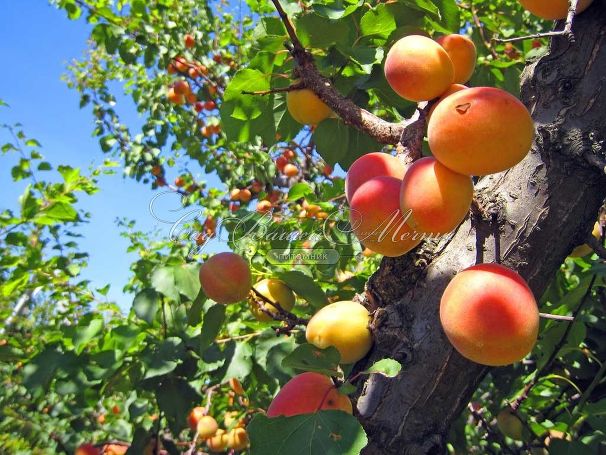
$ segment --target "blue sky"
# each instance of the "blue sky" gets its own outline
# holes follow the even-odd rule
[[[89,108],[79,109],[79,93],[69,89],[60,78],[66,71],[66,65],[71,59],[83,57],[90,28],[84,20],[69,21],[64,12],[56,9],[43,0],[0,0],[0,53],[3,69],[0,73],[0,98],[10,105],[10,109],[0,109],[0,123],[21,122],[27,135],[41,141],[44,157],[54,165],[66,164],[86,170],[90,166],[100,166],[106,156],[102,152],[96,139],[92,137],[93,117]],[[136,220],[138,228],[147,231],[159,228],[162,235],[168,235],[170,226],[159,223],[149,214],[148,205],[154,194],[148,186],[122,177],[120,169],[116,175],[101,177],[99,193],[90,197],[83,195],[78,206],[92,214],[92,221],[78,231],[84,236],[79,241],[82,250],[90,254],[89,266],[82,275],[92,281],[92,288],[99,288],[110,282],[111,286],[108,296],[126,310],[131,306],[132,296],[123,296],[122,289],[128,278],[129,266],[135,257],[126,253],[127,241],[120,236],[114,221],[118,216]],[[13,183],[10,176],[11,158],[0,157],[0,208],[13,207],[27,182]],[[119,98],[117,108],[124,123],[130,126],[141,124],[132,104],[127,98]],[[0,143],[7,139],[0,134]]]

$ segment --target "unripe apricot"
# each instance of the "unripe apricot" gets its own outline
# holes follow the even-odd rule
[[[252,280],[250,268],[246,260],[237,254],[229,252],[223,252],[215,255],[208,259],[200,268],[199,276],[202,289],[208,297],[218,303],[225,304],[234,303],[245,299],[251,287]]]
[[[371,179],[358,188],[350,201],[350,222],[354,233],[365,246],[384,256],[395,257],[403,255],[419,244],[422,240],[422,236],[415,233],[407,223],[405,218],[400,209],[399,193],[402,181],[394,177],[379,176]]]
[[[519,0],[523,8],[524,8],[533,14],[544,19],[553,20],[565,19],[567,17],[569,4],[567,0]],[[577,6],[576,12],[577,14],[583,11],[591,4],[593,0],[579,0]]]
[[[593,250],[591,246],[587,244],[582,244],[573,249],[569,256],[572,257],[582,257],[587,255],[593,252]],[[600,223],[596,222],[593,229],[592,233],[593,237],[600,241],[602,236]]]
[[[254,285],[255,290],[272,303],[277,303],[284,311],[290,311],[295,305],[296,298],[293,292],[283,281],[275,279],[263,279]],[[261,308],[272,314],[278,314],[278,309],[256,295],[253,299],[249,299],[249,303],[251,312],[256,319],[260,321],[272,321],[273,318],[261,310]]]
[[[341,358],[341,363],[346,364],[355,363],[364,357],[372,347],[373,341],[371,333],[368,327],[370,322],[370,315],[367,309],[359,303],[351,301],[340,301],[328,305],[320,309],[310,320],[306,329],[306,338],[308,342],[321,349],[333,346],[339,351]]]
[[[256,209],[257,212],[263,214],[267,213],[271,210],[272,206],[272,202],[265,200],[263,200],[258,202]]]
[[[475,45],[471,39],[466,36],[457,34],[453,34],[439,37],[436,41],[444,48],[451,60],[454,68],[454,82],[460,84],[466,83],[471,77],[474,71],[477,57],[477,53]]]
[[[353,195],[360,186],[372,178],[380,176],[389,176],[401,179],[405,176],[406,169],[405,165],[397,158],[389,154],[381,152],[374,152],[363,155],[359,158],[350,166],[346,176],[345,187],[347,201],[351,201]]]
[[[399,40],[392,46],[387,55],[384,66],[385,76],[392,89],[403,98],[412,101],[427,101],[437,97],[444,93],[453,82],[455,73],[452,61],[443,47],[431,39],[420,35],[409,35]]]
[[[213,417],[207,415],[202,417],[198,421],[197,425],[196,430],[200,439],[207,439],[213,436],[217,433],[218,429],[218,425],[216,421]]]
[[[314,413],[320,410],[341,410],[352,415],[352,404],[348,396],[339,392],[330,378],[321,374],[313,372],[307,372],[295,376],[285,384],[274,398],[267,411],[267,417],[287,416]]]
[[[206,443],[210,451],[215,453],[219,452],[223,452],[227,447],[227,438],[225,430],[219,428],[213,437],[207,439]]]
[[[459,91],[447,97],[435,109],[428,123],[428,138],[430,148],[435,158],[448,168],[460,174],[482,176],[507,170],[522,160],[529,152],[534,136],[534,123],[526,107],[514,96],[503,90],[490,87],[476,87]]]
[[[412,164],[407,171],[402,182],[400,197],[400,208],[403,214],[409,214],[407,221],[408,225],[416,231],[426,234],[445,234],[455,229],[463,220],[469,211],[473,195],[473,183],[471,177],[455,173],[441,164],[434,157],[425,157]]]
[[[200,420],[200,419],[206,415],[206,411],[204,407],[199,406],[193,408],[188,415],[187,420],[189,426],[191,430],[195,431]]]
[[[285,176],[289,177],[293,177],[297,175],[298,175],[299,170],[298,169],[294,164],[289,163],[284,166],[282,173],[283,172]]]
[[[431,108],[428,114],[427,119],[430,119],[433,112],[440,103],[445,99],[452,94],[457,92],[468,88],[467,86],[460,84],[452,84],[448,89],[435,103]]]
[[[521,420],[512,412],[510,408],[506,408],[501,410],[497,416],[497,425],[502,433],[506,436],[512,439],[517,440],[524,440],[524,426]]]
[[[287,108],[291,116],[298,122],[302,124],[315,125],[327,118],[332,112],[330,108],[310,89],[302,89],[298,90],[293,90],[288,92],[286,98],[287,104]]]
[[[237,451],[245,449],[249,446],[249,440],[247,432],[244,428],[237,427],[227,432],[226,437],[227,444],[227,448],[232,449]]]
[[[445,333],[452,344],[461,355],[477,363],[492,366],[502,366],[516,362],[524,358],[533,348],[537,340],[539,325],[539,314],[536,301],[530,289],[522,277],[512,270],[499,264],[479,264],[459,272],[447,286],[442,297],[440,307],[440,319]]]

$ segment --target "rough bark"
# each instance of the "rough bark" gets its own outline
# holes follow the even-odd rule
[[[577,41],[571,43],[564,37],[553,38],[549,53],[527,67],[522,77],[522,99],[531,111],[537,126],[537,136],[531,152],[523,162],[506,172],[483,178],[476,187],[476,196],[493,216],[491,220],[469,219],[449,238],[422,247],[412,254],[397,259],[385,258],[377,272],[367,284],[367,305],[378,310],[375,322],[376,344],[365,363],[369,364],[387,356],[396,358],[404,364],[403,372],[394,380],[373,374],[364,385],[357,403],[358,412],[371,441],[363,454],[431,454],[444,452],[445,438],[450,425],[463,409],[488,369],[464,359],[450,345],[441,329],[438,315],[440,298],[445,287],[456,272],[479,262],[500,262],[518,271],[528,282],[537,297],[541,295],[563,260],[575,245],[583,243],[606,194],[605,164],[606,156],[606,1],[596,1],[585,13],[576,18],[573,29]]]

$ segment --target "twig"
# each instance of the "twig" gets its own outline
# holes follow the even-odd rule
[[[269,299],[262,294],[253,286],[251,289],[256,296],[272,307],[276,308],[277,312],[278,313],[274,313],[269,310],[263,305],[258,305],[258,309],[268,316],[275,320],[279,321],[286,322],[290,329],[297,325],[306,325],[310,321],[307,319],[299,318],[299,317],[290,312],[285,310],[278,302],[274,302]]]
[[[594,274],[582,299],[574,315],[573,321],[568,324],[562,336],[554,348],[546,363],[541,368],[537,370],[534,377],[524,388],[519,396],[510,404],[513,411],[517,411],[521,405],[528,396],[533,387],[537,384],[539,380],[546,372],[550,370],[558,355],[561,349],[565,344],[575,322],[580,315],[588,301],[597,277],[598,276]]]
[[[481,38],[486,48],[491,54],[494,58],[498,58],[498,55],[494,49],[490,41],[486,37],[485,33],[484,28],[477,14],[477,11],[472,1],[470,1],[470,10],[474,23],[478,29]]]
[[[574,18],[575,17],[578,0],[569,0],[569,7],[564,29],[556,31],[547,32],[505,39],[492,38],[496,42],[503,43],[527,40],[530,39],[538,39],[546,37],[565,36],[570,42],[574,42],[574,35],[572,31],[572,27]]]
[[[275,88],[267,90],[253,91],[241,91],[242,94],[251,95],[265,96],[270,94],[277,93],[287,92],[303,88],[303,84],[301,82],[292,84],[287,87]]]
[[[539,313],[540,317],[547,319],[561,321],[573,321],[575,317],[571,316],[568,316],[558,315],[546,313]]]

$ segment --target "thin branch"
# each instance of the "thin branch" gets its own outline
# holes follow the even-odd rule
[[[547,319],[561,321],[572,321],[574,320],[574,316],[567,316],[559,315],[544,313],[539,313],[540,317]]]
[[[274,313],[265,308],[264,305],[258,305],[258,309],[268,316],[275,320],[280,321],[286,322],[291,328],[297,325],[307,325],[309,320],[299,317],[290,312],[285,310],[278,302],[274,302],[269,299],[262,294],[253,286],[251,289],[256,297],[260,298],[263,302],[277,309],[277,313]]]
[[[295,83],[290,85],[287,87],[268,89],[270,90],[250,91],[241,91],[242,94],[251,95],[265,96],[270,94],[277,93],[287,92],[303,88],[303,84],[299,83]]]
[[[478,30],[483,43],[486,48],[491,54],[493,57],[498,59],[498,55],[494,49],[490,41],[486,37],[484,27],[481,22],[477,14],[477,11],[472,1],[470,1],[470,11],[472,15],[472,18]]]
[[[564,29],[548,32],[504,39],[500,39],[492,38],[496,42],[503,43],[527,40],[530,39],[538,39],[547,37],[564,36],[571,42],[574,42],[574,35],[572,31],[572,27],[577,8],[578,0],[569,0],[569,8],[565,23]]]

